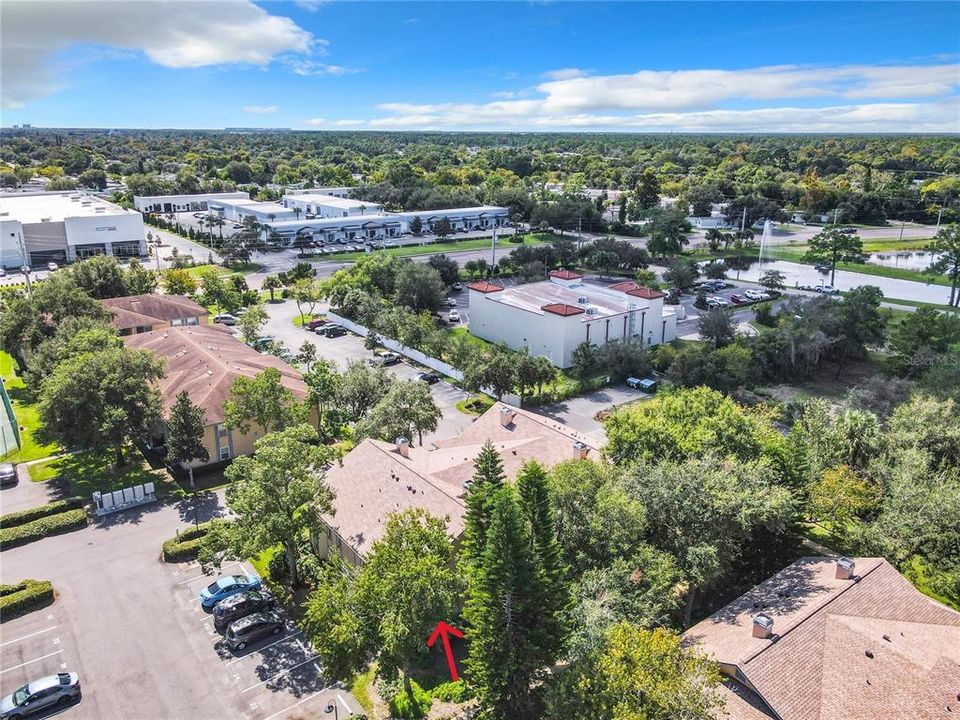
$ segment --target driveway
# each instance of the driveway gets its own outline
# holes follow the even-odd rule
[[[292,629],[279,638],[285,642],[269,648],[266,640],[239,656],[221,655],[219,640],[206,628],[210,617],[198,610],[197,587],[209,581],[193,564],[167,565],[159,557],[161,543],[193,519],[193,505],[187,501],[172,504],[143,506],[93,521],[88,528],[4,551],[0,582],[13,583],[25,578],[49,579],[58,594],[54,604],[3,624],[0,690],[5,695],[29,680],[61,671],[78,671],[83,683],[83,701],[65,712],[78,719],[243,718],[250,720],[292,720],[297,717],[319,717],[336,692],[305,659],[312,655],[306,642]],[[220,493],[202,495],[198,507],[200,520],[225,513]]]
[[[68,496],[68,489],[61,483],[55,480],[44,482],[31,482],[29,475],[29,464],[21,463],[16,466],[19,481],[16,486],[0,489],[0,514],[4,514],[31,508],[46,504],[52,501],[62,499]]]
[[[609,387],[567,400],[563,402],[531,409],[532,411],[567,425],[586,435],[595,446],[601,447],[607,442],[602,423],[595,418],[598,413],[612,410],[617,407],[629,403],[649,399],[653,396],[623,385]]]

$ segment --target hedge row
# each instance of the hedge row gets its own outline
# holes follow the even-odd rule
[[[162,548],[164,561],[172,563],[184,562],[196,559],[198,555],[201,541],[208,531],[210,523],[206,522],[182,531],[176,536],[164,542]]]
[[[6,585],[0,586],[0,621],[4,621],[49,604],[54,601],[54,592],[52,584],[48,581],[39,581],[31,579],[26,579],[16,585]]]
[[[0,528],[0,550],[22,545],[42,538],[87,526],[87,515],[85,510],[81,508],[68,510],[54,515],[44,517],[22,525]]]
[[[9,528],[21,525],[46,517],[82,507],[83,501],[79,498],[68,498],[25,510],[10,513],[0,516],[0,528]]]

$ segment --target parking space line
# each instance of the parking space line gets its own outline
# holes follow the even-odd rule
[[[35,636],[49,631],[55,629],[58,625],[53,625],[46,628],[29,634],[19,638],[12,640],[7,641],[0,643],[0,647],[19,642]]]
[[[254,689],[285,675],[298,667],[314,661],[319,656],[315,655],[301,662],[282,671],[269,678],[247,688],[240,692],[244,693]]]
[[[291,633],[277,640],[272,643],[240,657],[235,658],[229,661],[226,665],[231,665],[242,660],[249,658],[257,652],[261,652],[265,650],[300,634],[302,633],[299,631]]]
[[[282,714],[310,700],[335,686],[331,685],[320,690],[281,710],[263,719],[264,720],[272,720]]]
[[[182,585],[207,577],[215,577],[212,575],[202,574],[183,581],[178,582],[177,585]],[[242,566],[242,562],[235,562],[225,567],[227,567]]]
[[[32,659],[20,664],[0,671],[0,675],[1,674],[17,669],[29,664],[63,653],[64,651],[61,649],[56,651],[40,657]]]

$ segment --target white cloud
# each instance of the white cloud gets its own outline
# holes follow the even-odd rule
[[[66,67],[54,58],[71,48],[92,46],[117,50],[141,52],[154,63],[171,68],[187,68],[231,64],[265,65],[287,53],[308,55],[322,48],[325,41],[319,41],[288,18],[273,15],[248,0],[195,2],[179,0],[139,0],[135,2],[86,1],[54,0],[50,2],[4,2],[0,62],[3,68],[3,107],[19,107],[30,101],[61,89],[70,80]]]
[[[324,5],[328,4],[329,0],[295,0],[295,5],[311,13],[316,12]]]
[[[313,127],[331,128],[354,127],[364,126],[368,121],[360,119],[349,119],[331,120],[319,117],[309,119],[302,121],[302,124]]]
[[[332,75],[337,76],[355,74],[363,71],[363,68],[355,68],[320,62],[306,58],[292,58],[285,61],[297,75],[306,76],[315,76]]]
[[[280,108],[275,105],[267,106],[249,105],[243,107],[243,112],[254,114],[272,114],[278,112]]]
[[[586,71],[576,68],[565,68],[547,72],[543,74],[543,77],[550,80],[565,80],[583,77],[587,75]]]

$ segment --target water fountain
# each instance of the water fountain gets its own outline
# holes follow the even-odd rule
[[[772,240],[772,224],[769,219],[764,222],[763,230],[760,241],[759,258],[759,263],[762,270],[763,257],[764,249],[768,240]]]

